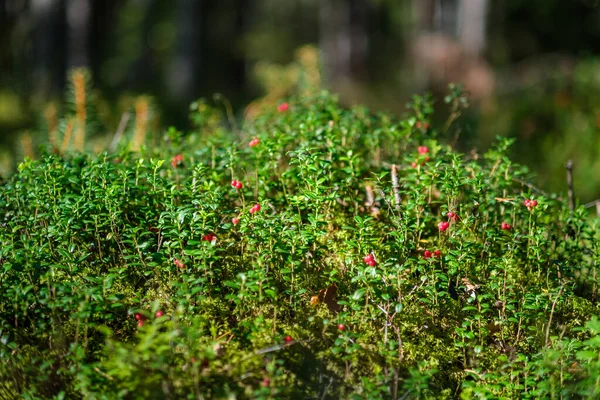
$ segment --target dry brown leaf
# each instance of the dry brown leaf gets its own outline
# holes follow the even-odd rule
[[[337,313],[340,307],[337,303],[336,294],[337,296],[337,288],[335,284],[333,284],[328,287],[319,291],[319,295],[311,297],[310,305],[316,305],[322,303],[326,304],[330,311]]]

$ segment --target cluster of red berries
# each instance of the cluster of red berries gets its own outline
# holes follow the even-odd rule
[[[277,106],[277,111],[281,113],[281,112],[285,112],[288,111],[289,107],[289,104],[286,102],[282,103]]]
[[[508,223],[506,222],[502,222],[501,225],[501,229],[504,230],[509,230],[513,227]]]
[[[256,213],[256,212],[260,211],[261,207],[258,203],[251,207],[252,208],[248,211],[252,214]]]
[[[428,250],[425,250],[423,256],[424,259],[431,259],[432,257],[436,257],[436,258],[441,256],[441,251],[439,250],[432,251]]]
[[[138,327],[142,327],[147,319],[143,314],[139,313],[135,313],[135,319],[138,321],[137,324]],[[155,318],[159,318],[164,316],[165,315],[163,311],[162,310],[158,310],[155,314]]]
[[[217,235],[211,232],[203,236],[202,239],[204,241],[212,242],[216,240],[217,240]]]
[[[138,321],[137,324],[138,327],[142,327],[143,326],[146,319],[146,317],[140,313],[135,313],[135,319]]]
[[[260,143],[259,139],[255,137],[256,138],[254,138],[249,142],[249,146],[252,147],[256,146]]]
[[[448,217],[449,221],[442,221],[438,223],[438,230],[442,232],[448,229],[450,225],[450,221],[454,222],[458,220],[458,215],[454,212],[450,211],[445,215]]]
[[[174,262],[175,266],[181,269],[184,269],[185,267],[185,265],[182,260],[178,259],[174,259]]]
[[[427,122],[418,121],[415,123],[415,127],[418,129],[428,130],[430,126],[431,125]]]
[[[453,221],[457,221],[458,219],[458,215],[455,213],[451,211],[450,211],[446,214],[449,219]]]
[[[172,158],[171,163],[172,167],[176,167],[182,165],[183,163],[183,157],[180,153]]]
[[[535,207],[536,207],[538,203],[537,200],[533,200],[527,199],[524,202],[524,204],[528,209],[530,211]]]
[[[232,180],[231,182],[231,186],[236,189],[241,189],[243,187],[243,183],[239,181],[235,180]]]
[[[366,264],[372,267],[376,266],[377,264],[374,257],[372,253],[370,253],[363,258],[363,259]]]
[[[429,148],[426,146],[419,146],[418,148],[419,158],[420,156],[423,160],[419,163],[417,163],[418,160],[411,163],[411,167],[415,168],[419,165],[424,165],[428,160],[429,162],[430,158],[427,154],[429,153]]]

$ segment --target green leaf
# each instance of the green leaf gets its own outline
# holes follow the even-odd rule
[[[358,301],[366,294],[366,290],[365,288],[361,288],[361,289],[356,290],[352,296],[352,298],[354,301]]]

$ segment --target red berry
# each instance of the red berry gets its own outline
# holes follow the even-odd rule
[[[243,183],[239,181],[237,181],[235,188],[237,189],[241,189],[243,187]]]
[[[532,207],[538,206],[536,205],[538,204],[537,200],[532,200],[531,203],[530,203]]]
[[[337,326],[338,330],[343,331],[347,330],[346,329],[346,327],[342,324],[338,324]]]
[[[455,213],[451,211],[450,211],[447,213],[447,217],[451,220],[455,221],[458,220],[458,215]]]
[[[160,317],[164,316],[164,312],[162,310],[158,310],[155,314],[156,319],[157,318],[161,318]]]
[[[174,259],[174,263],[176,267],[181,268],[185,268],[185,264],[183,263],[184,262],[178,259]]]
[[[232,180],[231,182],[231,186],[235,188],[237,184],[238,181],[236,180]]]
[[[172,159],[171,163],[172,167],[176,167],[182,164],[183,160],[183,156],[180,154],[177,155],[172,158]]]
[[[254,138],[250,141],[249,146],[252,147],[253,147],[259,144],[259,140],[258,138]]]
[[[440,257],[441,255],[441,251],[439,250],[435,250],[433,253],[434,256],[436,257]]]
[[[428,147],[426,146],[419,146],[418,149],[418,153],[421,155],[427,154],[429,151]]]
[[[231,219],[231,221],[233,225],[235,225],[239,224],[240,220],[239,218],[235,217]]]
[[[138,321],[143,319],[143,315],[139,313],[135,313],[135,319],[138,320]]]
[[[278,105],[277,110],[279,112],[284,112],[288,110],[289,108],[289,104],[286,102],[285,102]]]
[[[294,340],[293,339],[292,337],[288,335],[288,336],[285,337],[284,340],[285,343],[290,343]]]
[[[449,223],[445,221],[438,223],[438,229],[442,232],[448,229],[449,225]]]
[[[416,162],[412,162],[411,164],[412,168],[417,168],[418,164]]]
[[[142,327],[144,324],[144,320],[140,320],[137,322],[137,326],[139,327]]]
[[[513,227],[511,225],[505,222],[502,222],[501,227],[502,230],[509,230]]]
[[[425,250],[423,255],[424,259],[430,259],[432,256],[432,252],[428,250]]]
[[[251,213],[255,213],[259,211],[260,211],[261,207],[260,204],[255,204],[250,210],[249,212]]]

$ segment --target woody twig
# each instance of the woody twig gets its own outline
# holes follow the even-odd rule
[[[400,211],[401,200],[400,193],[400,189],[398,175],[398,169],[397,165],[393,164],[391,168],[392,186],[393,191],[394,195],[395,204],[395,208],[398,213],[399,217],[402,218]]]

